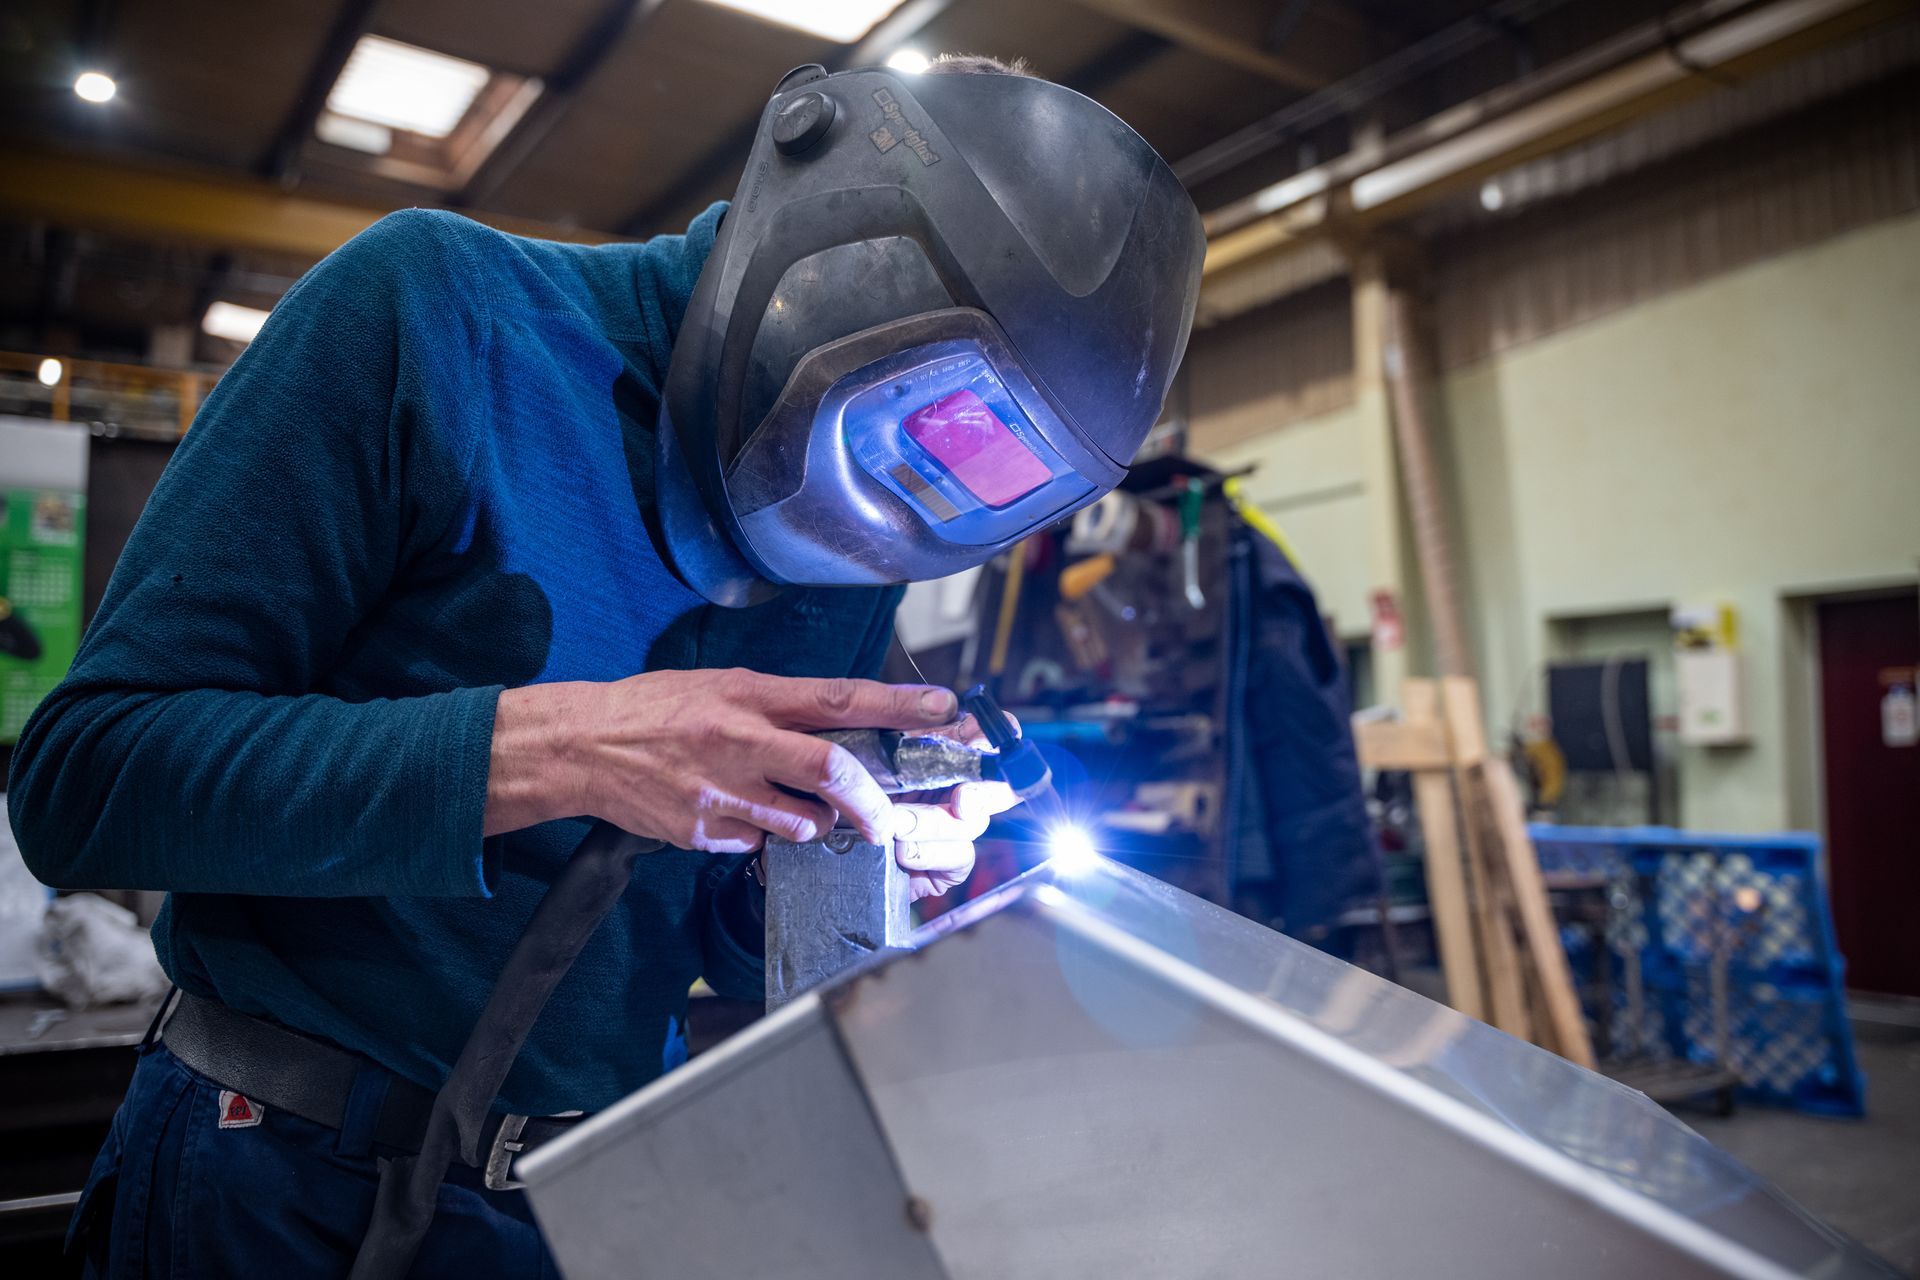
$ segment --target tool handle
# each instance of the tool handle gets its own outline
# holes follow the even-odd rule
[[[1188,478],[1183,482],[1179,500],[1180,519],[1183,538],[1191,540],[1199,538],[1205,487],[1203,481],[1198,478]]]
[[[1021,739],[1011,719],[999,705],[984,683],[974,685],[961,699],[963,708],[974,717],[980,730],[994,749],[1004,754],[1019,744]]]
[[[1061,597],[1068,601],[1075,601],[1093,591],[1117,569],[1117,559],[1109,553],[1096,556],[1069,566],[1061,571],[1058,584]]]
[[[961,700],[964,707],[972,715],[997,754],[984,762],[983,773],[1006,782],[1019,797],[1030,800],[1052,788],[1051,768],[1036,745],[1021,736],[1013,719],[1002,709],[983,683],[968,690]]]

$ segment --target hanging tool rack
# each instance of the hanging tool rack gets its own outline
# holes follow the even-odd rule
[[[1230,738],[1247,643],[1233,544],[1247,533],[1221,489],[1232,476],[1177,458],[1142,464],[1124,489],[1079,519],[1032,537],[985,568],[974,587],[974,626],[964,639],[915,656],[928,679],[987,683],[1034,737],[1084,765],[1086,776],[1063,780],[1065,794],[1101,849],[1212,901],[1234,905],[1238,799]],[[1038,836],[1017,815],[995,827],[1007,848],[988,847],[974,888],[979,891],[1046,856]]]

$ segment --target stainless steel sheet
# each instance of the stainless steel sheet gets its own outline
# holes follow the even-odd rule
[[[920,931],[913,953],[880,957],[650,1088],[524,1163],[534,1205],[569,1277],[637,1274],[793,1277],[789,1241],[846,1244],[850,1276],[1049,1277],[1249,1277],[1282,1274],[1655,1277],[1885,1276],[1894,1272],[1807,1214],[1641,1095],[1141,874],[1102,861],[1071,876],[1050,865]],[[666,1247],[689,1261],[720,1249],[725,1268],[647,1270],[621,1264]],[[716,1234],[691,1209],[723,1205],[757,1230]],[[779,1106],[742,1103],[747,1077],[783,1082]],[[838,1205],[813,1180],[838,1179],[860,1207]],[[805,1222],[793,1212],[796,1180],[804,1181]],[[748,1151],[759,1161],[757,1179],[741,1176]]]

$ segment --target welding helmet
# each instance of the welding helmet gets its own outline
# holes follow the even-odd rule
[[[679,328],[662,403],[656,483],[662,527],[676,572],[711,601],[739,607],[765,599],[783,585],[872,585],[936,579],[970,568],[1112,490],[1157,418],[1189,336],[1205,243],[1198,212],[1171,170],[1143,139],[1096,102],[1048,81],[1007,74],[898,75],[881,69],[829,73],[811,65],[784,77],[762,115],[746,166]]]

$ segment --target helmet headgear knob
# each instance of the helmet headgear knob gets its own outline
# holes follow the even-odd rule
[[[797,156],[812,148],[830,130],[836,115],[834,100],[817,91],[809,91],[797,95],[777,111],[771,124],[771,136],[777,150],[784,156]]]

